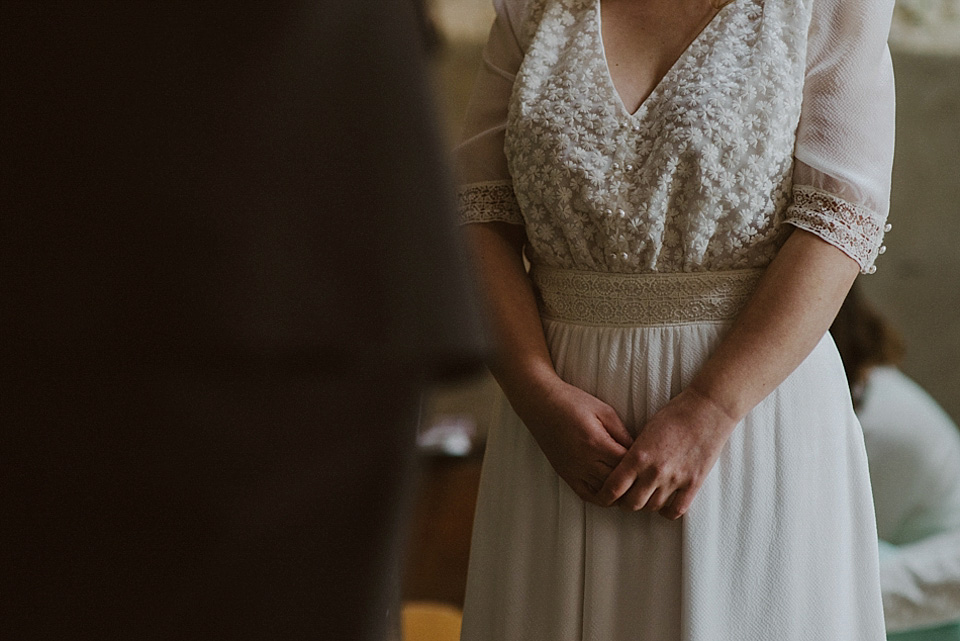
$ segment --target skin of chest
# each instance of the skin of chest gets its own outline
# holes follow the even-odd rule
[[[632,113],[640,106],[683,53],[729,0],[601,0],[600,5],[603,43],[610,75],[624,105]]]

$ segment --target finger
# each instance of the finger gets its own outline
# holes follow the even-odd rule
[[[604,478],[608,476],[610,472],[618,466],[626,453],[626,451],[615,443],[615,448],[602,447],[595,452],[594,462],[599,470],[601,466],[606,469],[603,474]]]
[[[661,486],[656,488],[645,504],[642,508],[644,511],[655,512],[659,511],[669,504],[674,494],[673,490],[665,488]]]
[[[636,471],[624,458],[620,462],[607,477],[597,494],[597,499],[599,504],[607,506],[613,505],[617,501],[633,486],[636,479]]]
[[[608,476],[611,471],[618,465],[622,457],[612,460],[605,460],[597,458],[594,462],[594,469],[602,472],[604,479]]]
[[[687,513],[697,492],[697,488],[689,488],[680,490],[675,493],[673,500],[661,510],[661,514],[667,518],[673,520],[677,519]]]
[[[577,491],[578,496],[586,503],[597,505],[601,507],[608,507],[601,504],[597,499],[597,492],[586,483],[579,483],[580,490]]]
[[[657,486],[651,483],[643,483],[638,480],[617,502],[618,507],[626,511],[637,511],[643,508],[648,502],[650,498],[656,490]]]
[[[586,502],[595,503],[596,501],[596,492],[585,482],[581,481],[570,485],[570,486],[580,499]]]
[[[607,474],[598,473],[594,471],[587,471],[584,481],[587,485],[589,485],[593,494],[597,494],[602,487],[607,477]]]
[[[595,460],[588,466],[587,473],[600,479],[602,485],[619,463],[619,460],[613,462],[609,462],[602,460]]]
[[[633,443],[634,439],[616,413],[611,407],[609,412],[599,417],[604,428],[611,437],[620,445],[625,448],[629,448]]]
[[[592,445],[593,449],[593,454],[592,458],[602,461],[610,467],[615,468],[619,463],[628,450],[620,444],[611,436],[605,432],[595,439]]]

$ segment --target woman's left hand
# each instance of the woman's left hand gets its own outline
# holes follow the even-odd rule
[[[608,506],[615,504],[625,510],[658,511],[667,518],[676,519],[686,513],[738,421],[729,415],[707,397],[693,389],[688,388],[675,397],[645,424],[622,460],[607,478],[597,496],[598,502]]]

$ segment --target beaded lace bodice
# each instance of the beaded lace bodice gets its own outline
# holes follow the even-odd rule
[[[612,82],[603,48],[598,0],[539,0],[529,4],[515,31],[524,52],[511,87],[503,146],[510,179],[473,182],[460,190],[462,221],[502,220],[525,225],[532,262],[557,268],[626,273],[719,271],[768,265],[790,230],[784,222],[813,231],[847,252],[867,271],[878,252],[886,210],[875,211],[813,185],[793,185],[795,146],[803,101],[812,0],[736,0],[722,7],[633,115],[627,112]]]
[[[799,117],[803,62],[786,43],[797,35],[777,29],[775,35],[759,27],[761,7],[747,1],[728,5],[709,23],[634,114],[627,113],[610,79],[600,36],[599,6],[595,0],[564,0],[545,7],[532,38],[515,85],[506,138],[506,151],[516,195],[527,225],[532,261],[558,267],[617,272],[722,270],[765,265],[772,259],[782,237],[776,218],[786,207],[791,186],[793,135]]]

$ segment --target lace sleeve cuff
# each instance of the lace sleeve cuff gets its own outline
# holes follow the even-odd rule
[[[890,229],[879,215],[864,207],[851,203],[823,190],[803,185],[794,185],[793,194],[794,198],[784,217],[785,222],[812,233],[846,253],[860,265],[862,274],[873,274],[876,270],[874,263],[876,257],[887,249],[881,243],[884,233]]]
[[[458,211],[460,224],[492,222],[503,222],[520,225],[525,224],[513,190],[512,181],[506,180],[469,184],[462,187],[458,190]]]

